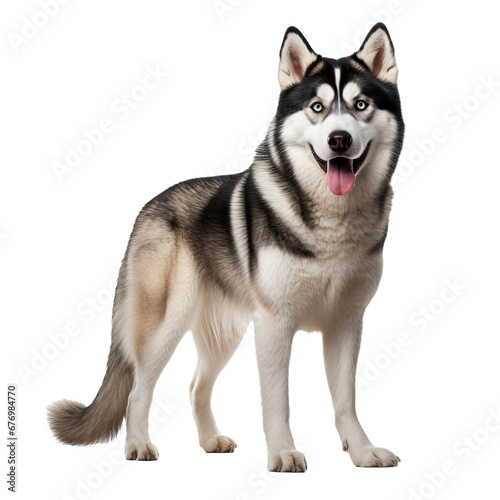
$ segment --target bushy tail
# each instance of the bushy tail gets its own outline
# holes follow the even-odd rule
[[[63,399],[48,406],[48,418],[50,427],[58,440],[64,443],[74,445],[88,445],[108,441],[118,434],[125,416],[129,397],[134,381],[134,374],[132,366],[124,357],[117,345],[113,341],[108,359],[107,370],[101,386],[93,402],[87,407],[80,403]]]

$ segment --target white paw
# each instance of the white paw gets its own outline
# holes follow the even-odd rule
[[[230,438],[226,436],[222,435],[216,435],[200,443],[201,447],[208,453],[232,453],[237,446],[237,444]]]
[[[354,464],[359,467],[396,467],[400,461],[399,457],[398,457],[390,451],[384,448],[375,447],[371,447],[362,448],[358,450],[353,450],[349,448],[351,459]]]
[[[140,441],[137,440],[133,441],[127,441],[126,446],[126,460],[152,461],[157,460],[159,456],[159,453],[156,447],[152,442],[148,441]]]
[[[268,470],[272,472],[305,472],[307,469],[307,463],[305,457],[301,452],[294,450],[283,450],[279,452],[271,455],[268,465]]]

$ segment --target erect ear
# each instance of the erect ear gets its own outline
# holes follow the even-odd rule
[[[279,78],[279,82],[282,90],[292,85],[301,81],[305,74],[308,67],[321,57],[313,51],[306,39],[298,29],[292,26],[288,28],[285,34],[280,51]]]
[[[394,52],[394,48],[390,36],[386,27],[383,23],[377,23],[368,34],[358,52],[355,53],[355,56],[364,62],[377,79],[396,84],[398,72]]]

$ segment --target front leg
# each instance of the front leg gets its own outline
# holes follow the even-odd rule
[[[336,427],[339,433],[344,451],[348,451],[352,461],[356,466],[367,467],[388,467],[397,466],[400,459],[387,449],[374,447],[369,440],[357,418],[355,407],[355,374],[360,345],[362,326],[362,313],[353,320],[346,321],[340,326],[335,326],[323,332],[324,359],[328,382],[334,406]]]
[[[255,323],[255,330],[256,348],[262,398],[264,430],[268,449],[268,470],[278,472],[305,472],[307,465],[304,455],[296,450],[289,423],[288,372],[292,341],[295,331],[292,325],[273,317],[260,317]]]

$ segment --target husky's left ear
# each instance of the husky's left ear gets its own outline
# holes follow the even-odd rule
[[[390,36],[386,27],[383,23],[377,23],[371,30],[365,39],[360,49],[354,55],[365,63],[373,74],[380,80],[396,84],[398,72],[394,52],[394,48]]]
[[[321,57],[313,51],[310,45],[300,31],[292,26],[286,30],[280,51],[279,78],[279,82],[282,90],[296,83],[300,82],[304,76],[308,67]]]

